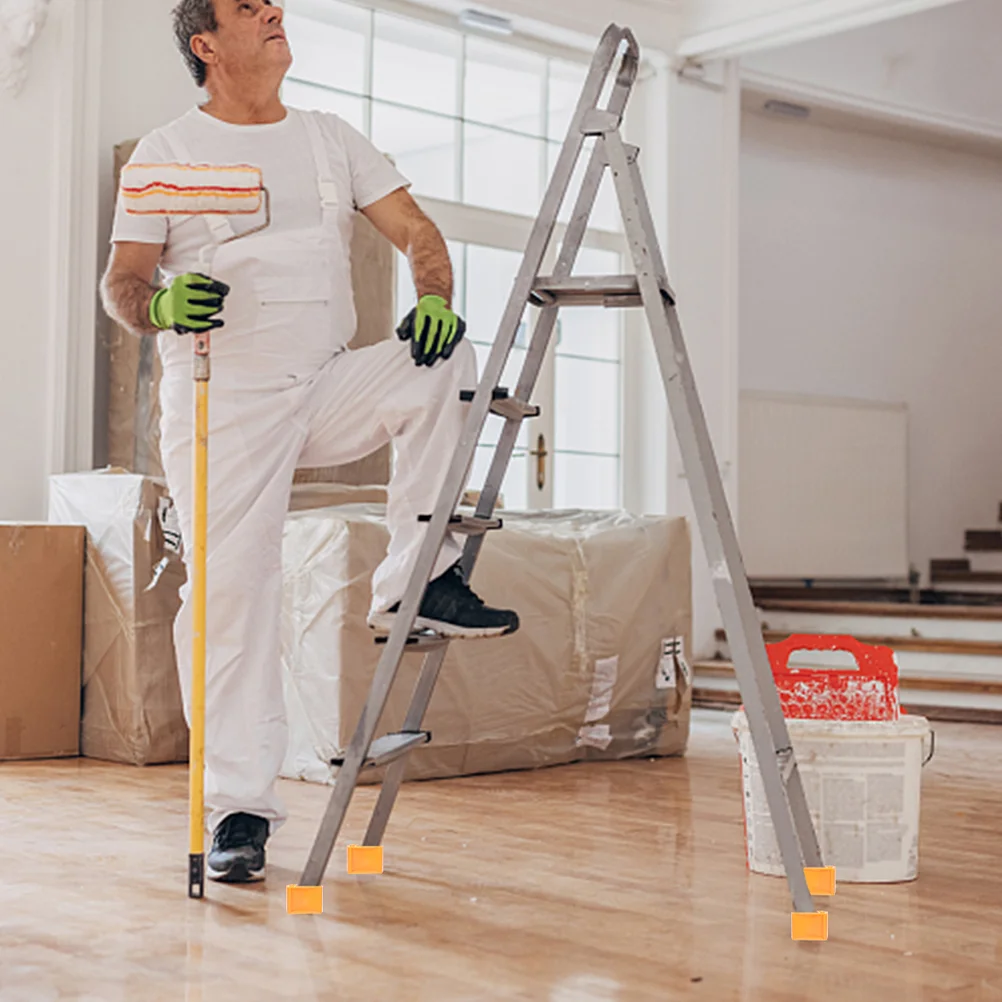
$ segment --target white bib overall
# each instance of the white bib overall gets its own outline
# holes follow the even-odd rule
[[[273,788],[288,746],[280,655],[283,526],[295,469],[348,464],[394,440],[395,467],[388,494],[389,553],[374,575],[372,612],[385,611],[401,598],[425,533],[417,515],[432,511],[458,443],[466,408],[458,393],[477,384],[475,356],[469,342],[460,343],[452,358],[431,368],[414,366],[407,345],[395,338],[353,352],[345,349],[356,328],[348,254],[353,210],[351,190],[335,176],[319,129],[308,113],[289,111],[304,116],[316,164],[322,220],[317,229],[263,232],[220,245],[233,231],[225,217],[205,217],[212,236],[202,256],[208,274],[232,287],[222,314],[225,327],[213,332],[209,414],[209,462],[207,562],[206,801],[210,832],[230,813],[241,811],[268,818],[273,833],[287,815]],[[193,397],[191,337],[162,332],[161,448],[168,485],[178,509],[184,539],[191,540]],[[190,723],[191,637],[190,585],[185,585],[175,629],[175,645],[186,714]],[[461,554],[453,537],[446,540],[433,576],[443,573]],[[172,136],[173,155],[181,162],[200,162]]]

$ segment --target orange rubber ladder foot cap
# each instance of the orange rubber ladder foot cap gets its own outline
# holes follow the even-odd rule
[[[793,912],[791,918],[791,938],[795,941],[828,941],[828,912],[801,913]]]
[[[319,886],[309,886],[287,885],[287,912],[291,915],[314,914],[323,914],[323,888]]]
[[[383,846],[371,846],[349,845],[347,849],[347,873],[358,875],[383,874]]]
[[[812,896],[833,896],[836,892],[836,873],[834,865],[827,867],[805,867],[804,871],[809,891]]]

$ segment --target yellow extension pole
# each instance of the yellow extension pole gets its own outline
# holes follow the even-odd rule
[[[204,897],[204,776],[205,748],[206,636],[206,541],[207,537],[209,339],[207,334],[195,336],[195,415],[194,458],[192,625],[193,635],[190,742],[189,747],[189,810],[190,832],[189,874],[189,898]]]
[[[210,374],[210,331],[194,333],[193,373],[195,385],[193,472],[192,607],[193,648],[190,711],[189,770],[189,898],[204,898],[205,863],[204,798],[206,688],[206,656],[208,460],[208,394]],[[132,162],[123,169],[120,192],[127,214],[187,217],[194,215],[220,217],[232,214],[254,215],[264,209],[264,221],[239,234],[206,245],[199,257],[199,273],[211,275],[211,255],[218,246],[264,231],[271,223],[270,197],[260,168],[245,165],[151,164]]]

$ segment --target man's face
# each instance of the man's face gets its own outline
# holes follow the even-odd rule
[[[283,10],[272,0],[214,0],[218,30],[211,35],[195,36],[207,46],[205,53],[196,47],[196,53],[211,67],[217,67],[231,77],[262,76],[276,76],[280,81],[292,63],[292,55],[283,27]]]

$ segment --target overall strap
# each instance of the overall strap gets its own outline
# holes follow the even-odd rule
[[[322,206],[324,224],[335,224],[339,205],[339,196],[330,161],[330,156],[324,141],[316,115],[301,110],[299,113],[307,131],[315,163],[319,196]]]

